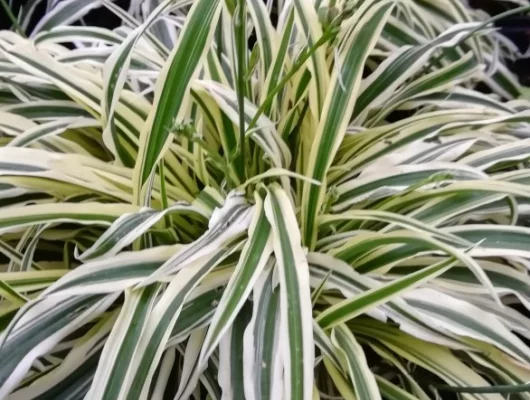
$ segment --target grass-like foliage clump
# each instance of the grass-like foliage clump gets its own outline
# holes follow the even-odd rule
[[[133,0],[128,11],[107,0],[48,1],[48,13],[28,32],[34,0],[17,15],[17,29],[0,31],[0,399],[96,399],[399,400],[430,400],[456,389],[463,400],[530,399],[525,383],[530,381],[530,277],[530,167],[530,105],[504,61],[522,54],[495,30],[489,16],[467,7],[462,0]],[[123,25],[111,30],[77,23],[91,8],[104,6],[121,18]]]

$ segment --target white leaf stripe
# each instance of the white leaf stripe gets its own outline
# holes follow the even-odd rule
[[[48,296],[55,295],[79,295],[89,293],[112,293],[124,290],[141,282],[147,277],[156,271],[180,246],[167,246],[162,248],[145,250],[133,252],[124,252],[111,258],[89,262],[75,269],[47,289],[43,294]]]
[[[17,263],[22,267],[23,262],[25,254],[26,253],[22,254],[7,243],[1,240],[0,241],[0,252],[11,260]],[[43,268],[41,268],[38,263],[34,262],[30,262],[28,266],[40,271]]]
[[[273,47],[276,43],[275,32],[266,8],[264,2],[257,0],[250,0],[248,5],[250,14],[258,36],[259,47],[261,56],[260,61],[262,65],[262,74],[264,76],[272,63],[273,55]]]
[[[392,98],[392,104],[385,104],[379,113],[366,124],[373,126],[384,117],[390,114],[393,110],[401,108],[408,101],[414,101],[431,95],[438,96],[439,100],[445,100],[452,97],[452,93],[446,93],[442,92],[449,85],[453,85],[458,82],[471,80],[481,69],[470,52],[465,57],[450,64],[442,69],[436,70],[415,81],[399,90]],[[503,110],[509,110],[508,108],[502,107]]]
[[[117,399],[129,364],[137,347],[151,310],[156,301],[156,297],[160,287],[156,284],[136,291],[126,290],[125,295],[125,301],[115,326],[108,339],[102,353],[89,395],[92,398],[109,399]]]
[[[326,90],[329,84],[329,75],[327,71],[325,57],[325,49],[320,48],[311,55],[311,61],[308,66],[313,76],[314,80],[310,81],[311,89],[315,94],[310,96],[313,113],[318,116],[323,109],[326,95]],[[309,0],[295,0],[294,3],[296,24],[298,25],[309,47],[313,46],[322,36],[322,31],[320,23],[318,21],[318,16],[314,7],[313,1]]]
[[[14,400],[22,400],[30,398],[37,398],[41,400],[52,400],[56,399],[58,394],[74,397],[77,395],[84,395],[88,390],[101,355],[101,351],[104,344],[104,340],[113,326],[116,319],[117,313],[113,312],[107,317],[103,317],[85,336],[78,341],[59,366],[30,385],[14,392],[8,397]]]
[[[289,7],[287,21],[283,27],[284,31],[275,56],[274,62],[267,75],[265,83],[265,89],[263,94],[261,94],[262,98],[265,100],[276,87],[281,77],[283,69],[289,58],[288,57],[289,42],[291,37],[294,24],[294,13],[291,7]],[[272,118],[274,116],[270,115],[273,104],[272,103],[264,109],[264,114]],[[282,96],[281,91],[278,95],[278,102],[281,102]]]
[[[353,331],[361,334],[366,337],[379,341],[391,350],[406,359],[413,360],[414,363],[434,373],[447,383],[464,386],[485,386],[489,383],[481,376],[466,365],[452,354],[449,349],[420,340],[400,332],[396,328],[383,325],[374,326],[373,324],[363,322],[362,327],[353,326]],[[482,395],[475,396],[481,400],[489,400],[493,398],[496,400],[502,400],[503,396],[495,394]]]
[[[492,111],[499,112],[516,113],[515,109],[506,104],[491,98],[477,91],[461,88],[455,88],[450,91],[415,96],[402,105],[400,107],[404,110],[410,109],[420,104],[424,105],[429,104],[437,105],[435,106],[440,109],[457,107],[466,108],[470,108],[474,107],[479,108],[484,107]]]
[[[381,283],[359,273],[352,269],[350,265],[330,256],[319,253],[311,253],[307,256],[310,262],[310,271],[312,279],[316,278],[314,286],[318,285],[325,276],[329,276],[326,286],[333,289],[339,290],[345,298],[355,297],[363,293],[380,287]],[[385,319],[387,316],[400,323],[402,330],[413,329],[418,333],[423,333],[432,340],[436,339],[436,343],[441,343],[458,348],[459,342],[449,338],[446,334],[436,329],[422,320],[421,315],[399,298],[389,299],[387,304],[380,306],[382,309],[377,312],[367,310],[366,313],[375,319]]]
[[[139,208],[125,204],[113,204],[85,203],[83,204],[39,204],[5,210],[0,211],[0,232],[4,232],[16,228],[49,222],[72,222],[82,224],[90,224],[109,225],[125,211],[135,211]]]
[[[135,28],[140,26],[141,24],[138,20],[129,13],[124,10],[109,0],[99,0],[105,7],[112,12],[117,16],[128,26]],[[168,57],[169,53],[168,49],[150,32],[148,30],[145,35],[149,42],[156,51],[165,59]]]
[[[440,35],[432,41],[426,44],[406,49],[397,55],[396,59],[388,58],[381,65],[367,80],[365,89],[361,93],[356,103],[354,113],[356,116],[360,114],[372,104],[377,101],[378,97],[385,97],[385,92],[394,90],[400,83],[405,81],[408,77],[420,68],[423,68],[425,62],[437,48],[441,48],[454,46],[464,36],[479,25],[477,24],[463,24],[454,26]]]
[[[65,0],[57,5],[51,12],[46,13],[44,17],[37,23],[31,35],[34,36],[39,32],[49,30],[57,26],[73,22],[79,19],[89,12],[91,9],[99,7],[100,5],[99,1],[93,0]]]
[[[116,44],[121,43],[122,38],[111,30],[88,26],[56,26],[51,30],[38,33],[34,39],[35,44],[50,43],[60,43],[69,42],[77,40],[86,41],[93,41],[101,43]]]
[[[429,267],[386,284],[378,288],[375,288],[353,297],[342,301],[327,309],[317,317],[317,321],[322,328],[327,329],[348,321],[364,312],[376,307],[399,295],[420,285],[435,277],[440,275],[447,271],[456,261],[453,257],[448,260],[444,260]]]
[[[38,52],[26,45],[18,49],[5,54],[12,60],[18,64],[30,73],[45,77],[50,80],[64,91],[68,95],[74,98],[98,115],[100,111],[99,100],[101,96],[101,89],[93,82],[83,79],[72,74],[68,68],[50,57]],[[136,109],[131,107],[127,101],[123,101],[116,113],[116,122],[124,134],[120,136],[127,144],[129,149],[136,149],[139,133],[138,126],[142,126],[144,117],[138,114]],[[132,156],[129,154],[129,157],[132,161]]]
[[[142,133],[139,154],[135,169],[137,196],[140,196],[140,192],[151,174],[160,157],[168,139],[168,126],[172,125],[178,110],[184,110],[189,98],[189,85],[193,77],[197,76],[198,69],[206,55],[213,35],[213,28],[220,12],[220,0],[200,0],[194,3],[181,34],[177,45],[157,81],[157,88],[153,107]]]
[[[54,119],[64,117],[87,117],[91,116],[88,112],[75,102],[66,100],[38,100],[25,103],[10,105],[2,108],[2,110],[22,116],[32,120],[43,120]]]
[[[105,122],[104,140],[110,133],[112,140],[107,139],[107,143],[110,149],[120,156],[125,153],[121,149],[114,122],[114,113],[125,83],[127,71],[133,54],[133,50],[145,31],[147,31],[160,15],[176,4],[171,0],[166,0],[161,4],[150,14],[148,19],[139,27],[132,32],[112,54],[105,63],[103,73],[105,85],[105,90],[101,100],[102,118]]]
[[[191,392],[194,390],[199,380],[201,374],[198,368],[198,363],[200,351],[207,331],[206,328],[199,328],[190,334],[185,351],[184,358],[180,380],[177,392],[174,396],[176,400],[189,397]],[[183,312],[179,318],[179,325],[182,319]]]
[[[374,376],[370,370],[362,348],[348,328],[344,325],[339,325],[332,330],[332,340],[335,345],[342,353],[351,379],[354,385],[355,391],[357,395],[360,399],[369,399],[373,400],[382,399]]]
[[[243,335],[251,316],[249,304],[245,304],[242,308],[227,332],[223,337],[220,344],[219,357],[219,368],[218,381],[222,391],[223,398],[228,398],[236,400],[245,400],[243,370],[244,366],[243,361]]]
[[[372,7],[363,17],[344,45],[342,65],[334,70],[331,87],[329,88],[315,140],[312,145],[307,173],[311,178],[324,183],[327,171],[336,153],[343,136],[356,100],[356,94],[359,89],[364,65],[369,53],[375,45],[378,37],[394,5],[394,2],[381,2]],[[314,222],[317,216],[317,212],[321,205],[325,186],[316,186],[305,183],[303,191],[302,204],[302,227],[304,244],[313,248],[316,238],[316,234]]]
[[[263,272],[254,288],[253,297],[253,314],[243,338],[244,376],[244,392],[247,400],[270,399],[275,388],[281,387],[280,382],[274,382],[275,370],[274,358],[278,356],[278,332],[276,328],[278,320],[278,307],[279,289],[274,290],[272,284],[272,268],[266,268]]]
[[[195,215],[199,217],[204,216],[198,208],[184,204],[176,204],[162,211],[158,211],[151,209],[144,209],[137,213],[127,214],[120,216],[108,229],[104,234],[100,236],[93,246],[77,257],[79,260],[84,261],[115,255],[125,247],[129,245],[167,215],[177,214],[181,213]]]
[[[376,146],[365,152],[357,156],[348,167],[350,176],[356,174],[361,166],[370,164],[379,158],[408,144],[413,140],[430,137],[455,129],[466,127],[473,130],[488,127],[492,128],[502,126],[512,123],[521,123],[530,121],[530,113],[526,111],[511,115],[503,115],[499,117],[486,115],[486,119],[481,109],[483,117],[479,119],[470,117],[477,111],[471,110],[459,117],[456,111],[447,119],[442,117],[441,119],[431,118],[428,125],[423,123],[419,128],[413,125],[408,127],[408,129],[404,129],[397,124],[396,128],[402,132],[390,142],[391,143],[384,147]],[[427,115],[426,113],[423,118]]]
[[[210,229],[194,242],[186,245],[158,269],[144,280],[139,286],[146,286],[160,279],[177,272],[189,263],[205,255],[210,254],[219,246],[232,241],[246,231],[250,222],[251,210],[237,194],[232,200],[228,199],[224,206],[219,210],[217,216],[213,216],[210,220]]]
[[[92,128],[97,128],[102,125],[95,119],[79,117],[74,117],[72,118],[64,118],[61,120],[44,123],[33,129],[28,130],[14,138],[9,144],[9,146],[20,147],[27,146],[43,138],[61,134],[67,130],[73,129]]]
[[[324,355],[338,368],[342,368],[340,359],[338,358],[336,350],[329,336],[320,326],[314,319],[313,321],[313,333],[315,344]]]
[[[436,162],[424,163],[416,165],[412,164],[403,164],[394,168],[379,173],[369,174],[365,177],[361,177],[347,181],[340,185],[336,188],[338,196],[336,203],[332,206],[332,211],[341,211],[348,206],[369,199],[376,199],[406,190],[412,186],[424,183],[422,186],[427,187],[434,185],[438,182],[443,181],[444,178],[454,180],[473,180],[484,179],[487,175],[477,170],[459,165],[454,163]],[[439,151],[447,151],[447,147],[441,146]],[[439,179],[435,178],[439,175]]]
[[[406,258],[424,251],[433,251],[440,250],[462,262],[470,269],[481,283],[490,290],[493,297],[500,303],[500,300],[494,289],[493,285],[479,264],[471,256],[466,253],[472,246],[454,246],[448,245],[443,241],[430,236],[418,234],[411,231],[394,231],[393,233],[383,234],[379,233],[375,234],[370,233],[366,234],[362,234],[352,239],[342,248],[337,251],[335,255],[340,259],[347,260],[351,262],[358,257],[365,256],[356,261],[357,270],[361,272],[366,272],[372,269],[376,266],[380,267]],[[372,248],[383,246],[382,250],[368,254],[367,248],[359,245],[361,242]],[[395,244],[402,244],[396,247],[392,246],[387,247],[385,246]],[[478,245],[478,242],[471,242],[470,245]],[[384,259],[384,263],[380,262]]]
[[[314,360],[314,353],[312,333],[311,298],[309,283],[309,278],[307,261],[301,247],[301,240],[299,232],[296,228],[297,224],[295,216],[287,196],[278,186],[270,186],[265,202],[265,211],[272,227],[274,253],[277,259],[280,279],[280,314],[286,342],[284,348],[285,382],[285,395],[294,400],[301,400],[310,399],[312,395],[313,377],[312,367]]]
[[[442,230],[437,229],[414,219],[394,213],[373,210],[357,210],[345,212],[339,215],[324,215],[319,218],[319,222],[324,226],[336,222],[349,220],[354,221],[370,221],[372,220],[385,222],[390,224],[389,226],[395,226],[421,232],[425,232],[437,236],[441,239],[446,241],[465,246],[469,246],[471,244],[468,240],[463,241],[456,235],[452,234],[448,235]],[[387,227],[380,231],[388,231]]]
[[[436,321],[445,322],[444,327],[465,336],[474,337],[493,344],[511,354],[523,362],[528,363],[530,359],[530,351],[526,345],[505,327],[500,322],[494,315],[482,310],[475,306],[462,300],[456,299],[452,299],[448,296],[440,292],[430,289],[424,288],[411,292],[404,297],[410,304],[433,318],[433,322]],[[448,325],[446,321],[451,321]]]
[[[256,205],[254,209],[254,216],[249,228],[249,237],[243,249],[235,270],[224,292],[212,321],[201,352],[201,363],[205,364],[211,353],[216,347],[224,332],[234,319],[246,300],[260,274],[263,270],[272,252],[271,233],[270,225],[263,210],[262,200],[256,196]]]
[[[0,350],[0,355],[10,362],[3,363],[0,369],[0,396],[6,396],[14,387],[29,369],[36,358],[48,351],[63,338],[80,326],[87,322],[110,306],[117,296],[113,295],[108,297],[94,296],[83,296],[75,297],[69,300],[62,299],[59,301],[43,299],[28,303],[22,311],[22,315],[13,321],[11,327],[4,331],[0,339],[3,344]]]
[[[140,393],[140,397],[147,394],[149,388],[150,380],[154,373],[166,343],[169,338],[174,325],[182,309],[184,303],[194,288],[199,284],[200,280],[234,251],[238,247],[227,247],[219,250],[209,257],[204,257],[193,265],[180,271],[174,278],[150,314],[149,318],[146,322],[146,329],[143,334],[138,348],[131,363],[128,368],[127,384],[121,387],[121,391],[126,391],[131,400]]]
[[[511,160],[520,161],[528,159],[530,151],[530,139],[523,139],[513,143],[509,143],[487,150],[476,153],[462,159],[461,162],[483,170],[485,170],[498,163]]]

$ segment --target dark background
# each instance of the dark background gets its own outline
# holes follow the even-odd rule
[[[87,14],[84,18],[86,25],[98,26],[108,28],[114,28],[119,26],[120,22],[119,18],[102,6],[100,8],[93,10]],[[30,30],[34,27],[35,23],[44,15],[46,7],[46,0],[41,0],[35,11],[34,16]],[[10,26],[10,21],[0,5],[0,29],[8,29]],[[13,13],[16,15],[20,7],[26,4],[29,0],[11,0]],[[129,7],[129,0],[114,0],[113,3],[125,9]],[[10,0],[4,0],[9,3]]]
[[[523,53],[530,47],[530,17],[526,16],[511,16],[496,22],[496,26],[500,29],[502,33],[518,46],[520,51]],[[469,0],[469,4],[473,7],[483,9],[491,15],[497,15],[512,8],[517,7],[512,4],[497,0]],[[520,80],[523,85],[530,86],[530,59],[523,59],[512,63],[508,62],[508,66],[518,75]]]

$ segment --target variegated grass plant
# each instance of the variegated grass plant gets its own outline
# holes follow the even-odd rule
[[[491,20],[457,0],[274,0],[199,0],[133,1],[127,12],[107,0],[48,1],[48,12],[28,38],[10,31],[0,31],[0,252],[4,255],[0,283],[0,399],[271,399],[424,400],[437,398],[440,385],[452,386],[463,399],[501,400],[511,391],[511,399],[530,399],[524,383],[530,381],[530,321],[527,310],[530,305],[530,229],[525,227],[530,213],[530,105],[519,98],[519,85],[502,61],[520,54],[492,28]],[[124,24],[115,30],[71,24],[100,4],[117,14]],[[19,16],[20,33],[26,29],[34,1]]]

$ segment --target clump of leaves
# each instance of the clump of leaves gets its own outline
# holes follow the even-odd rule
[[[481,391],[514,391],[530,379],[530,321],[526,310],[530,303],[530,229],[526,227],[530,210],[530,107],[502,60],[518,56],[517,50],[494,31],[489,20],[457,0],[271,1],[176,0],[133,2],[127,12],[107,0],[53,2],[29,38],[9,31],[0,31],[0,252],[4,255],[0,284],[0,398],[19,399],[355,399],[427,400],[434,397],[438,386],[482,387]],[[115,30],[70,25],[101,3],[122,18],[124,24]],[[465,399],[503,400],[502,394],[467,393]],[[20,30],[27,29],[32,7],[26,7],[19,15]]]

